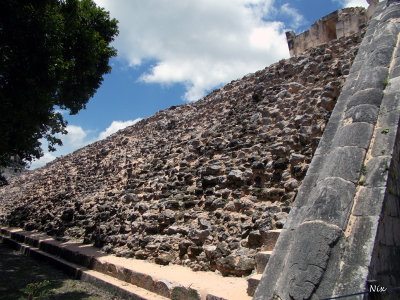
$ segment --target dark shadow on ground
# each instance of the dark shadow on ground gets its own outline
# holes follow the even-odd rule
[[[48,279],[51,283],[48,289],[52,292],[46,299],[68,300],[75,299],[79,300],[86,299],[97,300],[114,299],[118,298],[89,284],[80,282],[69,277],[60,270],[53,268],[50,264],[27,257],[7,246],[0,241],[0,300],[15,300],[26,295],[20,290],[26,287],[28,283],[41,282]]]

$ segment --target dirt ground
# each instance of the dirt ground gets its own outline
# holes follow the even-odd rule
[[[44,262],[40,262],[24,255],[12,249],[0,242],[0,300],[6,300],[27,299],[27,296],[20,290],[26,287],[30,283],[39,283],[45,280],[51,281],[48,287],[49,296],[41,299],[73,300],[81,300],[86,299],[95,300],[116,300],[122,299],[99,289],[88,283],[72,279],[61,271]]]

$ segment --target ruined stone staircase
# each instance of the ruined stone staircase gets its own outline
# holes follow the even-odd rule
[[[266,233],[264,243],[262,249],[262,251],[257,253],[255,257],[256,265],[256,270],[255,268],[256,273],[247,278],[247,282],[248,284],[247,289],[247,293],[249,296],[253,296],[258,285],[261,279],[263,273],[268,263],[270,256],[271,256],[276,243],[282,230],[280,228],[275,230],[271,230]]]
[[[57,240],[39,232],[29,232],[18,229],[2,227],[0,231],[0,240],[25,254],[50,263],[54,266],[62,269],[71,276],[104,288],[126,299],[150,300],[163,299],[186,300],[251,300],[250,296],[246,295],[246,278],[225,277],[211,272],[195,272],[186,267],[174,265],[162,266],[136,259],[119,257],[108,255],[89,245],[71,241]]]
[[[150,299],[198,300],[202,299],[209,300],[222,300],[249,299],[253,296],[270,257],[281,230],[271,230],[266,233],[262,249],[255,257],[256,264],[255,273],[246,278],[223,277],[211,272],[195,272],[180,266],[161,266],[138,260],[107,255],[90,246],[75,242],[56,240],[44,234],[8,228],[0,228],[0,240],[25,254],[50,263],[63,270],[72,277],[86,281],[126,298],[143,300]],[[245,290],[246,286],[247,279],[247,296]]]

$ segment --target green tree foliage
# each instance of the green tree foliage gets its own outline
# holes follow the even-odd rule
[[[62,116],[56,109],[68,110],[70,114],[76,114],[79,110],[84,109],[86,104],[95,93],[103,80],[103,75],[110,72],[109,59],[116,55],[116,51],[110,44],[118,33],[117,21],[110,18],[109,14],[90,0],[0,0],[0,168],[9,165],[10,160],[17,158],[26,162],[43,155],[40,138],[47,139],[50,151],[54,151],[56,145],[62,144],[56,134],[66,134],[66,123]]]

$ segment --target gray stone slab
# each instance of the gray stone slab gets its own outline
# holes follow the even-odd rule
[[[310,200],[312,209],[308,213],[306,220],[322,220],[339,227],[343,230],[345,230],[347,223],[353,204],[353,200],[355,195],[356,189],[354,184],[337,177],[330,177],[332,178],[327,178],[319,182],[317,186],[312,192],[310,196]]]
[[[369,147],[370,141],[373,133],[374,127],[372,124],[357,122],[358,123],[353,123],[341,128],[338,132],[333,142],[333,147],[342,146],[354,146],[366,149]]]
[[[359,72],[360,71],[362,66],[363,66],[364,61],[361,59],[356,60],[358,61],[354,61],[351,67],[350,72],[351,73]]]
[[[350,181],[354,183],[358,182],[360,175],[361,169],[364,159],[366,151],[363,149],[355,147],[338,147],[333,149],[331,154],[329,155],[319,178],[319,179],[323,179],[329,177],[339,177],[345,180]]]
[[[300,207],[292,207],[289,215],[285,223],[284,228],[284,229],[289,230],[295,230],[301,224],[305,221],[306,221],[308,216],[310,215],[313,210],[313,207],[309,205],[304,205]]]
[[[383,187],[379,188],[375,188],[363,187],[360,191],[357,198],[352,214],[355,216],[377,216],[381,215],[382,211],[382,205],[385,195],[386,188]]]
[[[397,131],[397,127],[389,127],[383,126],[385,127],[381,127],[377,128],[374,143],[372,147],[372,151],[371,153],[373,157],[384,156],[390,155],[393,153],[393,149],[395,144],[395,138]],[[391,116],[389,112],[388,117]]]
[[[307,172],[307,174],[303,181],[299,190],[296,197],[292,207],[303,207],[308,200],[308,196],[313,188],[316,186],[319,175],[320,174],[314,174]]]
[[[322,280],[319,285],[315,293],[311,299],[316,300],[324,299],[332,297],[332,283],[337,281],[340,276],[340,271],[341,273],[340,267],[341,257],[343,253],[343,249],[345,244],[345,236],[341,236],[338,241],[331,249],[330,258],[328,262],[328,265],[324,273]]]
[[[369,54],[364,64],[364,67],[371,68],[380,66],[383,67],[387,67],[390,65],[392,58],[395,42],[393,45],[383,44],[377,44],[380,45],[378,48],[374,47],[371,47],[372,52]]]
[[[387,111],[383,106],[379,117],[379,126],[384,128],[388,128],[393,127],[397,128],[399,123],[400,123],[400,109],[391,109],[391,107],[387,108],[390,109]]]
[[[354,87],[357,91],[359,90],[363,90],[369,88],[371,88],[384,89],[385,85],[385,80],[388,76],[388,67],[383,67],[365,68],[363,67],[356,82]]]
[[[352,123],[359,122],[364,122],[372,124],[375,124],[378,116],[378,109],[376,106],[367,104],[363,104],[361,105],[355,106],[349,109],[345,114],[345,118],[348,119],[352,119]]]
[[[314,156],[319,155],[321,156],[326,154],[330,151],[333,139],[342,123],[341,119],[342,119],[343,114],[339,116],[337,121],[332,119],[331,118],[325,129],[322,137],[314,154]]]
[[[386,186],[387,179],[388,175],[388,169],[390,164],[391,156],[378,156],[380,157],[375,157],[368,161],[365,168],[366,169],[365,182],[366,187],[382,187]]]
[[[382,114],[393,111],[400,111],[400,95],[398,92],[394,92],[391,90],[387,92],[382,100],[381,111]],[[399,91],[400,89],[400,84],[399,86]]]
[[[400,11],[396,5],[390,5],[382,14],[380,22],[385,22],[391,19],[396,18],[400,18]]]
[[[326,159],[326,155],[321,155],[318,154],[314,155],[312,160],[309,166],[309,170],[308,168],[307,174],[316,174],[320,172],[323,167],[324,163]]]
[[[323,274],[327,267],[332,249],[343,233],[337,226],[330,225],[319,221],[310,222],[304,223],[298,228],[297,233],[283,270],[281,281],[286,283],[286,285],[280,285],[280,288],[276,291],[281,299],[309,299],[314,291],[321,281]]]
[[[370,88],[371,89],[362,90],[357,92],[352,96],[347,105],[348,109],[354,106],[360,105],[363,104],[369,104],[374,106],[379,107],[382,101],[383,95],[382,91],[383,90]]]
[[[353,225],[352,230],[347,242],[345,251],[342,256],[343,266],[341,269],[341,274],[337,281],[337,287],[335,290],[335,295],[345,295],[359,292],[364,290],[365,286],[365,281],[368,276],[369,271],[368,269],[369,263],[371,258],[378,226],[379,217],[357,217]]]
[[[398,77],[400,74],[400,58],[396,57],[393,63],[393,64],[392,68],[390,72],[389,78],[392,79]],[[399,48],[400,50],[400,47]]]

